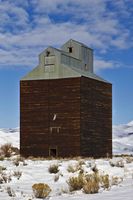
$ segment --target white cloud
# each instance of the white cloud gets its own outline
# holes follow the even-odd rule
[[[103,0],[53,0],[33,0],[27,1],[20,0],[16,1],[6,0],[1,2],[0,7],[0,46],[2,58],[0,61],[0,65],[15,65],[30,65],[32,66],[37,64],[37,55],[46,47],[50,45],[57,47],[61,46],[65,41],[71,38],[78,40],[99,51],[100,52],[108,53],[108,50],[113,48],[124,49],[131,47],[130,39],[131,31],[121,20],[122,17],[127,19],[130,15],[130,10],[124,0],[119,1]],[[101,58],[95,61],[95,68],[100,69],[110,68],[114,67],[113,61],[105,61]],[[111,3],[112,9],[108,8]],[[118,17],[120,12],[122,16]]]
[[[0,26],[1,32],[13,32],[15,33],[16,31],[19,32],[23,31],[24,28],[28,28],[28,14],[22,7],[18,7],[14,4],[12,3],[14,2],[10,3],[7,1],[3,1],[0,5],[0,20],[1,24]]]
[[[108,67],[108,69],[121,67],[123,65],[121,63],[114,61],[110,60],[106,61],[108,60],[103,60],[100,58],[95,58],[94,61],[94,70],[97,71],[101,70],[102,69],[107,69]]]

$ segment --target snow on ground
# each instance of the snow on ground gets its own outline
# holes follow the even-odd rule
[[[46,183],[51,187],[52,191],[49,198],[51,200],[74,200],[72,199],[79,200],[86,200],[88,199],[99,200],[99,198],[103,200],[109,199],[110,200],[132,200],[133,184],[133,160],[131,163],[127,163],[125,158],[114,158],[115,162],[122,159],[124,163],[124,167],[113,167],[109,164],[109,160],[105,159],[97,159],[95,162],[100,174],[109,174],[110,180],[114,177],[119,177],[122,182],[118,185],[114,185],[108,190],[100,189],[99,193],[95,194],[84,194],[82,190],[77,191],[70,193],[68,189],[68,185],[66,182],[70,176],[77,176],[78,172],[71,173],[67,171],[68,165],[75,165],[80,161],[76,160],[31,160],[27,159],[24,165],[20,162],[19,166],[15,166],[13,162],[13,157],[8,160],[0,161],[0,166],[7,168],[3,172],[7,174],[7,176],[11,175],[12,180],[7,183],[0,184],[0,199],[7,200],[21,200],[38,199],[33,197],[32,186],[35,183]],[[59,179],[56,183],[54,180],[55,174],[50,174],[48,171],[49,166],[53,164],[59,164],[59,173],[58,171]],[[94,163],[94,160],[85,159],[84,162],[85,162],[82,166],[86,173],[90,173],[90,163]],[[7,187],[10,187],[14,192],[16,196],[14,197],[9,197],[6,190]],[[19,180],[12,174],[16,171],[22,172],[22,175]],[[64,190],[67,193],[63,193]]]
[[[127,124],[125,124],[113,126],[113,153],[116,154],[133,154],[133,121],[132,121]]]
[[[0,146],[7,143],[11,143],[14,147],[18,147],[19,149],[19,128],[15,128],[13,129],[0,129]]]
[[[86,195],[88,194],[76,195],[70,195],[69,197],[67,196],[61,197],[63,196],[59,197],[55,197],[54,199],[51,198],[51,200],[128,200],[132,200],[133,186],[133,185],[129,184],[128,186],[128,181],[126,184],[120,187],[114,188],[110,191],[103,192],[103,193],[94,194]]]
[[[51,200],[100,200],[98,199],[107,200],[132,200],[133,186],[133,157],[114,157],[113,160],[104,159],[90,160],[89,158],[83,160],[82,168],[83,168],[85,173],[89,173],[92,172],[91,167],[95,163],[100,174],[109,174],[110,184],[113,177],[118,177],[119,185],[112,185],[109,190],[100,188],[99,193],[95,194],[86,194],[81,190],[70,193],[67,181],[71,176],[77,176],[79,171],[73,173],[68,172],[67,169],[69,165],[75,165],[79,162],[80,158],[76,160],[73,159],[69,160],[65,159],[55,160],[45,160],[37,159],[35,160],[27,159],[23,162],[19,162],[18,166],[14,165],[14,160],[16,156],[12,156],[11,158],[0,160],[0,200],[38,200],[33,196],[32,185],[35,183],[46,183],[51,187],[52,191],[48,199]],[[133,154],[133,122],[131,122],[126,125],[113,126],[113,152],[120,155],[124,153]],[[0,129],[0,146],[6,143],[12,143],[14,147],[19,147],[19,129],[18,128],[14,129]],[[50,174],[48,171],[49,166],[53,164],[59,164],[59,173],[58,171],[59,180],[55,182],[54,179],[56,175],[54,174]],[[7,177],[11,177],[11,180],[7,181],[7,183],[1,183],[1,174],[3,174]],[[14,190],[14,197],[10,197],[7,192],[7,187],[10,187],[13,192]],[[114,164],[120,161],[124,165],[121,167],[116,166],[112,167],[110,163]],[[18,172],[18,171],[23,173],[19,179],[15,176],[14,177],[14,172]],[[5,168],[2,171],[1,167]]]

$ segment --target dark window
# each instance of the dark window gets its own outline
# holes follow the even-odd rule
[[[62,127],[50,127],[50,132],[53,133],[60,133],[60,128]]]
[[[49,156],[54,157],[58,156],[57,155],[57,148],[49,148]]]
[[[46,51],[46,56],[48,57],[50,55],[50,51]]]
[[[85,70],[89,69],[88,68],[86,63],[85,66]]]
[[[72,53],[72,47],[68,47],[69,51],[69,53]]]

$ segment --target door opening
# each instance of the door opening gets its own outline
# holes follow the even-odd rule
[[[49,151],[49,156],[53,157],[57,157],[57,147],[55,148],[51,148],[50,146]]]

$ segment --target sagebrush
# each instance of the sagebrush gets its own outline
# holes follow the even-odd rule
[[[33,192],[35,197],[38,198],[45,198],[50,194],[51,190],[51,187],[50,189],[49,185],[42,183],[37,183],[39,184],[34,184],[32,187]]]
[[[72,191],[83,189],[83,192],[88,193],[86,194],[98,193],[98,192],[101,186],[102,187],[105,189],[109,189],[110,186],[109,177],[108,175],[99,175],[99,173],[94,172],[90,174],[79,173],[79,175],[74,177],[70,177],[67,182],[69,186],[69,190]]]
[[[49,173],[55,173],[55,174],[59,172],[59,165],[57,164],[52,164],[54,165],[50,165],[48,169]]]

